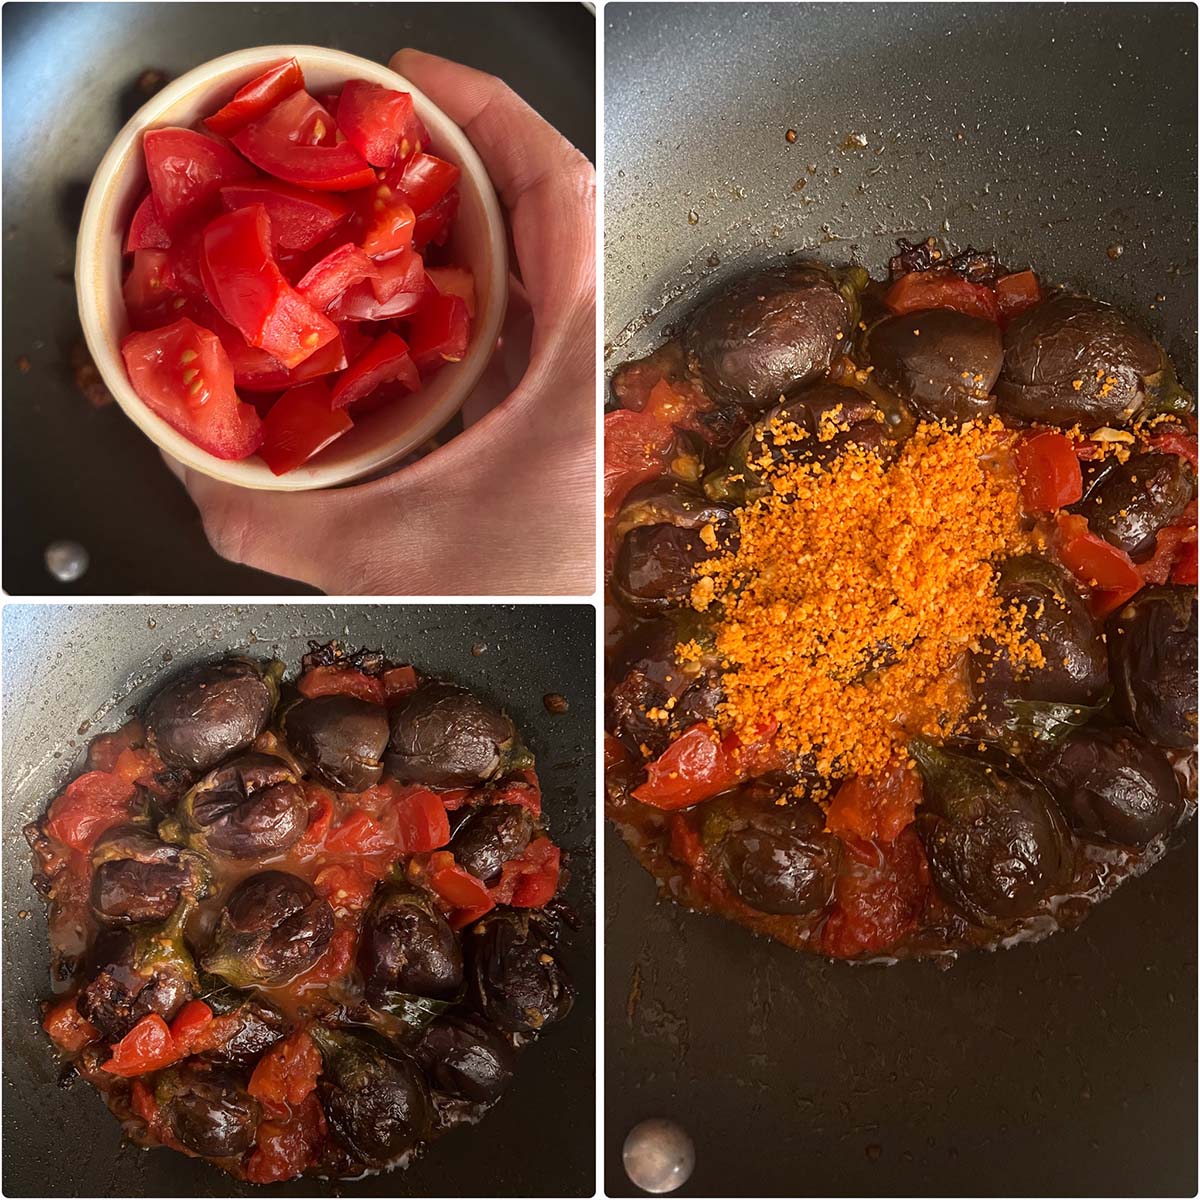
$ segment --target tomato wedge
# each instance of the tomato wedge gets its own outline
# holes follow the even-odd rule
[[[1129,555],[1089,530],[1086,519],[1073,514],[1060,514],[1058,518],[1059,538],[1058,551],[1060,559],[1073,575],[1091,591],[1089,603],[1094,616],[1103,617],[1119,608],[1143,586],[1144,580]]]
[[[424,213],[445,197],[458,181],[461,171],[457,165],[432,155],[422,152],[413,155],[395,178],[395,185],[404,196],[415,212]]]
[[[431,791],[419,788],[405,795],[397,796],[391,806],[396,817],[398,834],[398,847],[401,853],[409,854],[433,851],[449,843],[451,836],[446,809],[439,796]]]
[[[305,82],[301,68],[296,59],[292,58],[275,65],[238,90],[232,100],[204,121],[205,125],[215,133],[228,137],[237,132],[249,122],[274,106],[288,95],[305,87]]]
[[[297,290],[316,310],[325,311],[341,296],[357,284],[375,279],[378,270],[363,250],[349,242],[336,248],[311,268],[297,284]]]
[[[351,80],[344,85],[338,103],[338,124],[347,139],[371,165],[379,167],[392,167],[397,160],[405,160],[420,148],[419,143],[427,139],[415,114],[412,95],[360,80]]]
[[[305,251],[314,248],[331,235],[350,215],[350,206],[333,195],[313,192],[274,180],[259,180],[221,188],[221,199],[227,212],[261,203],[269,214],[273,247],[283,251]]]
[[[922,778],[902,761],[892,761],[884,771],[872,776],[855,776],[840,785],[828,804],[826,828],[843,838],[853,837],[873,842],[892,843],[912,822],[923,793]]]
[[[247,343],[266,351],[286,367],[293,368],[338,336],[337,327],[290,286],[271,255],[269,216],[262,205],[229,212],[211,222],[204,232],[202,267],[209,296],[220,313],[241,332]]]
[[[1007,275],[998,279],[994,288],[1001,321],[1006,323],[1020,313],[1040,303],[1042,296],[1039,282],[1035,273],[1030,270]]]
[[[312,667],[303,673],[297,683],[297,689],[305,698],[314,698],[331,695],[344,695],[381,705],[385,703],[385,689],[382,680],[350,666],[334,664]]]
[[[214,1019],[213,1011],[208,1004],[200,1000],[191,1000],[186,1003],[175,1016],[170,1025],[171,1037],[181,1058],[189,1056],[195,1049],[203,1044],[203,1040]]]
[[[418,215],[413,234],[413,244],[418,250],[422,250],[428,245],[443,246],[446,242],[459,205],[459,195],[457,190],[452,190],[448,195],[431,208]]]
[[[185,317],[170,325],[153,331],[131,333],[122,343],[122,353],[133,389],[150,409],[201,448],[221,459],[238,460],[255,453],[262,441],[262,430],[257,412],[237,397],[230,361],[217,336]]]
[[[346,412],[331,409],[329,386],[324,380],[318,379],[290,389],[278,398],[262,421],[263,442],[258,452],[276,477],[285,474],[306,462],[353,427],[353,421]]]
[[[426,277],[442,296],[457,296],[464,302],[470,319],[474,320],[476,309],[475,289],[473,274],[463,267],[426,267]]]
[[[161,1069],[179,1060],[180,1054],[165,1020],[156,1012],[141,1018],[131,1031],[112,1048],[112,1057],[102,1065],[102,1069],[111,1074],[123,1077],[132,1077]]]
[[[101,1038],[100,1032],[78,1012],[76,996],[58,1002],[50,1007],[43,1021],[43,1028],[58,1048],[69,1054],[76,1053],[86,1045]]]
[[[411,321],[409,329],[412,358],[420,371],[427,372],[447,363],[460,362],[467,352],[470,336],[470,321],[464,301],[456,296],[435,294],[422,304]]]
[[[362,247],[366,254],[372,257],[382,257],[402,251],[412,243],[415,224],[415,215],[409,204],[393,195],[387,184],[380,184],[375,190],[365,232],[362,241]]]
[[[171,239],[159,216],[152,193],[147,192],[139,204],[131,221],[125,247],[126,253],[132,253],[140,249],[165,249],[170,246]]]
[[[389,332],[376,339],[368,351],[360,358],[336,381],[332,393],[332,405],[340,409],[368,396],[384,383],[396,381],[409,391],[415,391],[420,383],[418,372],[410,356],[408,344],[399,335]]]
[[[232,136],[233,143],[254,165],[279,179],[315,190],[345,191],[370,186],[376,182],[375,172],[349,142],[327,145],[321,143],[335,127],[331,118],[306,92],[297,91]],[[328,121],[315,114],[318,109]]]
[[[300,1106],[315,1089],[322,1070],[322,1055],[305,1029],[298,1029],[267,1050],[257,1062],[247,1085],[247,1092],[260,1101],[268,1111],[283,1115]]]
[[[183,221],[206,213],[222,187],[253,178],[255,173],[252,167],[226,145],[207,135],[188,129],[169,127],[148,131],[143,138],[143,149],[156,211],[166,230],[172,233]]]
[[[132,265],[121,288],[131,323],[135,329],[152,329],[172,320],[176,313],[174,301],[181,298],[173,280],[168,251],[148,248],[135,251]]]
[[[1076,503],[1083,495],[1082,473],[1072,440],[1060,432],[1045,430],[1021,438],[1016,444],[1014,456],[1020,477],[1023,503],[1027,513],[1049,513]]]
[[[998,322],[1000,317],[1000,309],[995,293],[985,285],[972,283],[949,269],[907,273],[895,282],[885,296],[884,303],[891,312],[897,315],[938,308],[949,308],[964,314]]]

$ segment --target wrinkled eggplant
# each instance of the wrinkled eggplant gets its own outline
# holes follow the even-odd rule
[[[1197,740],[1197,588],[1180,586],[1144,589],[1108,619],[1107,630],[1109,660],[1114,687],[1114,705],[1126,720],[1155,745],[1184,750],[1195,747]]]
[[[150,701],[143,720],[155,748],[167,766],[198,772],[208,771],[230,755],[245,750],[266,727],[276,703],[281,665],[276,663],[264,665],[245,658],[233,657],[189,669],[159,691]]]
[[[618,539],[618,549],[610,581],[617,597],[633,612],[648,615],[686,607],[696,578],[694,566],[719,554],[737,549],[738,526],[729,506],[708,501],[701,494],[680,485],[667,485],[657,482],[633,489],[613,523],[614,536]]]
[[[481,1020],[460,1015],[447,1015],[427,1026],[414,1053],[435,1090],[473,1103],[490,1104],[498,1100],[510,1083],[516,1066],[516,1055],[512,1047],[500,1032]]]
[[[309,815],[301,780],[281,758],[254,752],[245,754],[212,771],[185,795],[174,816],[161,824],[160,833],[169,839],[186,843],[194,849],[244,861],[260,859],[283,853],[303,835]]]
[[[1164,752],[1130,729],[1115,727],[1091,727],[1075,732],[1048,749],[1035,760],[1038,776],[1055,799],[1070,824],[1080,832],[1125,846],[1142,847],[1177,824],[1184,803],[1178,778]]]
[[[389,738],[388,714],[381,706],[351,696],[329,695],[300,701],[288,708],[283,718],[283,730],[289,747],[320,782],[339,791],[360,792],[378,783],[383,773],[382,756]]]
[[[821,911],[830,901],[837,877],[841,840],[825,831],[825,816],[818,804],[807,800],[777,806],[775,793],[751,785],[705,805],[701,829],[705,847],[731,889],[748,906],[763,913],[809,917]]]
[[[234,1073],[224,1068],[191,1060],[161,1072],[155,1080],[155,1097],[161,1117],[181,1144],[194,1153],[206,1158],[222,1159],[240,1156],[253,1147],[261,1113],[258,1101],[247,1093]]]
[[[972,656],[971,682],[975,690],[976,711],[981,731],[991,734],[1005,726],[1012,714],[1008,701],[1046,701],[1082,705],[1091,704],[1102,694],[1109,680],[1105,644],[1083,598],[1059,567],[1038,556],[1022,556],[1008,560],[1000,568],[996,591],[1007,608],[1015,612],[1024,609],[1020,635],[1043,649],[1045,661],[1040,667],[1014,660],[990,638]]]
[[[1087,431],[1104,426],[1120,427],[1129,424],[1146,406],[1147,392],[1164,369],[1165,357],[1153,339],[1110,305],[1080,296],[1059,294],[1016,316],[1004,331],[1004,366],[995,389],[999,414],[1022,421],[1070,427],[1077,424]]]
[[[383,1168],[396,1162],[428,1137],[431,1124],[431,1106],[426,1082],[414,1060],[391,1048],[386,1054],[373,1042],[317,1023],[309,1031],[323,1056],[323,1070],[319,1083],[319,1096],[332,1134],[365,1166]]]
[[[715,295],[694,313],[683,336],[688,365],[714,397],[756,409],[767,408],[825,373],[836,356],[846,350],[859,313],[858,295],[866,281],[865,273],[853,268],[840,274],[814,263],[772,269],[748,275]]]
[[[166,922],[114,928],[103,932],[92,946],[88,981],[78,995],[77,1008],[112,1043],[124,1037],[142,1017],[154,1012],[169,1021],[184,1003],[195,995],[198,978],[193,958],[184,938],[184,926],[193,906],[185,897]]]
[[[485,916],[469,930],[469,993],[476,1008],[499,1029],[512,1033],[536,1033],[567,1015],[573,1005],[574,991],[555,954],[556,936],[550,920],[539,911],[498,908]]]
[[[455,831],[450,847],[458,864],[485,883],[492,883],[500,874],[505,862],[520,855],[528,845],[535,832],[536,822],[532,813],[525,805],[495,804],[475,809]]]
[[[307,881],[282,871],[270,870],[245,878],[230,894],[213,937],[212,946],[202,958],[202,968],[239,988],[252,985],[273,986],[283,985],[313,966],[327,949],[334,930],[333,912],[327,901],[318,896]]]
[[[91,895],[92,912],[102,921],[117,924],[132,924],[167,920],[185,895],[200,900],[209,892],[211,874],[201,855],[160,840],[144,828],[122,826],[109,830],[97,840],[91,855],[93,872]]]
[[[383,1000],[390,991],[438,998],[452,996],[462,987],[464,973],[462,950],[456,935],[425,893],[396,883],[379,890],[367,910],[359,943],[358,964],[364,978],[367,1001],[373,1003]]]
[[[1131,456],[1124,464],[1116,464],[1076,510],[1088,518],[1090,530],[1135,558],[1142,559],[1154,551],[1157,531],[1178,519],[1193,496],[1195,489],[1194,475],[1186,461],[1177,455],[1148,452]]]
[[[941,894],[970,920],[981,925],[999,925],[1033,915],[1071,880],[1072,862],[1069,832],[1050,793],[1040,784],[995,765],[947,751],[919,738],[909,743],[909,752],[917,763],[924,782],[923,801],[916,818],[916,828],[925,849],[931,874]]]
[[[873,369],[873,381],[911,405],[922,418],[958,425],[972,418],[989,415],[997,406],[992,392],[1003,364],[1003,344],[999,328],[994,322],[943,308],[888,317],[870,328],[865,341],[865,360]]]
[[[510,719],[464,688],[444,682],[432,682],[407,695],[392,709],[390,738],[384,760],[385,772],[399,782],[448,787],[471,786],[495,776],[502,768],[502,755],[512,747],[516,734]]]

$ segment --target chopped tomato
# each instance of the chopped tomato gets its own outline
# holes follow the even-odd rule
[[[174,302],[181,297],[171,270],[169,251],[157,249],[140,249],[134,252],[133,262],[122,285],[123,297],[133,328],[143,330],[154,329],[176,318],[178,310]]]
[[[262,441],[262,430],[257,412],[237,397],[230,361],[218,337],[185,317],[170,325],[153,331],[131,333],[122,343],[122,354],[134,391],[150,409],[201,448],[221,459],[238,460],[255,453]]]
[[[1152,448],[1164,453],[1170,453],[1180,456],[1190,463],[1194,470],[1198,467],[1198,458],[1197,439],[1194,433],[1190,435],[1180,430],[1170,430],[1166,432],[1153,434],[1147,439]]]
[[[290,1109],[298,1108],[316,1090],[317,1080],[322,1070],[322,1057],[319,1049],[304,1029],[297,1029],[265,1052],[256,1064],[246,1090],[264,1105],[267,1111],[279,1115],[287,1114]]]
[[[187,221],[204,216],[213,206],[222,187],[253,178],[254,169],[224,143],[194,130],[170,127],[147,131],[143,137],[143,148],[150,185],[157,213],[166,230],[172,233]]]
[[[401,853],[410,854],[433,851],[449,843],[451,835],[446,808],[437,794],[424,788],[416,788],[396,797],[390,808],[395,815],[397,832],[397,847]]]
[[[415,212],[422,213],[430,209],[446,196],[457,182],[461,173],[459,167],[435,156],[422,152],[413,155],[406,163],[396,179],[396,185],[403,194]]]
[[[382,680],[385,694],[386,702],[390,704],[395,700],[417,689],[418,683],[415,669],[410,664],[398,667],[390,668],[383,673]]]
[[[221,199],[227,212],[262,204],[269,214],[272,245],[277,251],[310,251],[331,235],[350,215],[350,205],[333,195],[310,191],[274,180],[262,179],[222,188]]]
[[[519,777],[505,780],[491,789],[490,802],[494,804],[514,804],[526,807],[535,815],[540,815],[542,809],[540,784],[536,772],[530,769],[519,772]]]
[[[520,873],[508,903],[515,907],[540,908],[550,901],[558,889],[561,861],[561,850],[548,837],[540,837],[533,840],[520,857]]]
[[[282,392],[315,379],[320,379],[345,369],[348,361],[345,340],[342,334],[319,349],[290,371],[263,351],[247,346],[239,333],[222,320],[223,325],[236,337],[242,348],[238,356],[230,352],[230,346],[222,332],[216,329],[233,363],[237,388],[257,393]]]
[[[141,1018],[131,1031],[112,1048],[112,1056],[101,1068],[108,1073],[124,1077],[136,1076],[161,1069],[179,1060],[180,1054],[165,1020],[158,1013],[151,1013]]]
[[[369,903],[374,890],[375,881],[351,865],[335,864],[321,870],[314,879],[314,889],[326,899],[335,910],[344,913],[361,911]]]
[[[398,159],[405,160],[414,153],[415,113],[411,94],[396,91],[363,80],[351,80],[345,84],[340,95],[338,109],[338,124],[347,139],[370,164],[377,167],[391,167]]]
[[[726,752],[719,734],[709,724],[697,723],[679,736],[660,757],[647,765],[647,781],[630,793],[641,802],[668,810],[688,807],[725,791],[738,782],[738,773]]]
[[[130,749],[141,749],[145,744],[145,731],[137,720],[129,722],[114,733],[99,735],[90,742],[87,753],[86,766],[88,770],[112,771],[124,751]]]
[[[325,840],[326,851],[337,854],[371,855],[394,850],[394,840],[385,828],[363,811],[356,809],[328,834]]]
[[[326,1125],[320,1099],[312,1093],[298,1109],[286,1119],[267,1118],[259,1123],[256,1133],[256,1146],[246,1161],[245,1176],[248,1181],[261,1184],[282,1182],[297,1178],[310,1168],[318,1165],[321,1147],[326,1137]]]
[[[98,837],[108,829],[127,820],[131,814],[131,807],[137,790],[129,781],[106,772],[91,771],[77,777],[50,803],[46,831],[50,836],[77,851],[89,852]]]
[[[973,283],[950,270],[941,269],[905,274],[893,284],[884,298],[885,306],[896,315],[932,309],[949,308],[964,314],[998,322],[1000,315],[1000,308],[995,293],[985,285]]]
[[[131,784],[138,784],[144,787],[153,788],[155,775],[164,769],[164,765],[158,755],[147,747],[136,748],[127,748],[121,750],[111,768],[111,774]]]
[[[913,820],[916,808],[922,797],[921,776],[901,761],[892,763],[886,771],[874,776],[856,776],[842,784],[834,794],[827,811],[827,828],[844,839],[850,837],[890,844]]]
[[[357,934],[353,928],[341,927],[335,930],[327,950],[309,970],[297,978],[293,986],[305,987],[345,978],[353,967],[357,943]]]
[[[202,1024],[196,1024],[184,1032],[189,1055],[200,1054],[217,1050],[223,1047],[243,1029],[246,1019],[244,1012],[239,1008],[228,1013],[212,1016],[211,1020]]]
[[[418,250],[422,250],[428,245],[443,246],[448,239],[450,228],[457,214],[459,203],[459,193],[455,188],[433,207],[419,214],[413,232],[413,242]]]
[[[228,137],[242,129],[248,122],[266,112],[290,94],[304,88],[305,82],[301,68],[296,59],[292,58],[275,65],[238,90],[230,101],[203,123],[215,133]]]
[[[1094,616],[1103,617],[1119,608],[1143,586],[1143,578],[1128,554],[1088,530],[1086,519],[1073,514],[1060,514],[1058,518],[1058,554],[1063,563],[1091,592],[1089,603]]]
[[[385,702],[385,690],[383,682],[379,677],[369,675],[349,665],[332,664],[310,668],[303,673],[297,683],[297,687],[303,696],[311,698],[328,695],[347,695],[381,705]]]
[[[1022,312],[1041,303],[1042,296],[1039,282],[1035,273],[1029,270],[1003,276],[997,280],[994,288],[1001,321],[1005,323]]]
[[[1049,513],[1076,503],[1083,495],[1082,473],[1072,440],[1058,431],[1043,430],[1021,438],[1016,444],[1014,455],[1021,480],[1022,499],[1027,513]]]
[[[297,285],[298,292],[316,309],[324,311],[346,292],[359,283],[371,281],[376,275],[376,268],[363,250],[350,242],[338,247],[323,258],[306,273]]]
[[[203,1043],[208,1029],[214,1019],[214,1015],[209,1005],[201,1000],[191,1000],[182,1007],[171,1022],[170,1027],[171,1036],[180,1058],[185,1058],[194,1052],[195,1047]]]
[[[294,368],[321,347],[338,337],[337,326],[315,309],[286,281],[270,252],[270,220],[264,207],[255,206],[227,213],[211,222],[204,231],[202,269],[209,297],[222,316],[237,328],[249,345],[263,349],[287,368]]]
[[[439,797],[448,812],[456,811],[466,805],[475,794],[477,789],[467,788],[451,789],[439,792]]]
[[[350,143],[324,144],[335,130],[332,118],[305,91],[297,91],[232,135],[233,144],[257,167],[278,179],[314,190],[347,191],[370,186],[376,182],[375,172]]]
[[[621,409],[607,413],[604,418],[604,487],[606,516],[614,515],[627,494],[637,485],[659,477],[664,471],[676,438],[676,426],[686,420],[694,410],[694,404],[663,379],[652,387],[646,406],[640,411]]]
[[[145,1081],[139,1078],[135,1078],[131,1086],[130,1097],[130,1106],[133,1112],[145,1122],[147,1126],[153,1127],[157,1122],[159,1114],[158,1106],[153,1091]]]
[[[846,839],[834,895],[835,905],[821,931],[819,945],[823,953],[836,958],[849,958],[885,951],[897,942],[915,926],[930,888],[928,866],[922,845],[914,829],[910,827],[902,832],[891,845],[879,845],[853,838]]]
[[[449,852],[439,851],[431,855],[427,877],[429,884],[438,895],[454,910],[450,922],[454,928],[460,928],[481,916],[494,906],[494,901],[485,885],[478,879],[457,864]]]
[[[332,409],[328,384],[321,378],[287,390],[271,407],[262,423],[263,441],[259,453],[274,475],[281,476],[308,461],[352,428],[354,423],[346,413]]]
[[[469,318],[474,319],[476,311],[476,303],[474,277],[468,269],[457,267],[426,267],[426,276],[440,295],[447,296],[457,296],[462,300],[466,307]]]
[[[369,349],[337,380],[332,392],[332,405],[337,408],[343,408],[370,395],[384,383],[395,381],[408,391],[415,391],[419,386],[419,377],[409,352],[409,346],[399,335],[389,332],[376,339]]]
[[[677,811],[668,818],[669,830],[668,852],[673,859],[690,867],[696,867],[705,854],[703,840],[686,813]]]
[[[334,812],[333,796],[325,788],[313,783],[305,783],[305,794],[309,804],[309,820],[305,832],[296,844],[296,851],[302,858],[323,845],[328,833]]]
[[[411,315],[435,293],[425,273],[422,257],[409,247],[390,258],[374,262],[374,273],[369,281],[353,286],[330,307],[330,315],[339,320],[373,321],[388,320]]]
[[[391,191],[384,183],[375,190],[361,246],[366,254],[372,257],[382,257],[400,252],[411,245],[415,226],[415,215],[410,205],[401,199],[391,197]]]
[[[464,301],[456,296],[436,294],[426,299],[413,318],[409,327],[411,353],[414,363],[424,373],[437,368],[447,362],[459,362],[466,354],[470,338],[470,321]]]
[[[1174,584],[1196,586],[1198,577],[1197,544],[1195,536],[1183,545],[1180,556],[1173,567],[1170,581]]]
[[[1187,564],[1196,562],[1197,531],[1195,521],[1195,501],[1190,503],[1191,517],[1165,527],[1157,532],[1154,552],[1149,559],[1135,565],[1146,584],[1162,585],[1171,580],[1181,582],[1176,577],[1178,567],[1183,566],[1185,576],[1189,568]],[[1189,569],[1194,572],[1193,566]]]
[[[43,1021],[43,1028],[58,1048],[69,1054],[76,1053],[90,1043],[99,1039],[102,1034],[78,1012],[77,998],[73,996],[56,1003],[49,1008]]]
[[[148,248],[165,249],[171,245],[170,236],[159,216],[152,193],[147,192],[139,204],[131,221],[125,247],[127,254]]]

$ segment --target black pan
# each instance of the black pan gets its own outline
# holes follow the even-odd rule
[[[1196,7],[1189,5],[609,5],[606,9],[606,338],[609,369],[654,347],[699,299],[747,267],[790,250],[867,265],[879,278],[895,239],[945,231],[955,245],[995,246],[1003,258],[1118,303],[1150,325],[1194,388],[1196,288]],[[655,902],[653,884],[611,833],[606,863],[606,1190],[635,1195],[621,1168],[621,1141],[635,1121],[661,1115],[679,1119],[697,1143],[697,1169],[682,1195],[1194,1195],[1197,1185],[1196,837],[1194,824],[1168,859],[1099,907],[1079,931],[1002,953],[964,958],[948,972],[926,964],[857,968],[801,957],[730,924]]]
[[[594,610],[589,606],[146,606],[44,606],[11,604],[4,610],[3,1103],[3,1193],[8,1196],[410,1195],[465,1196],[586,1196],[594,1191],[594,858]],[[476,689],[506,706],[535,751],[554,835],[572,855],[568,898],[582,920],[564,958],[578,989],[578,1002],[567,1020],[524,1054],[510,1091],[478,1127],[455,1130],[409,1170],[336,1185],[304,1182],[261,1188],[238,1184],[211,1166],[166,1150],[143,1151],[121,1142],[119,1126],[92,1089],[79,1081],[67,1092],[55,1088],[57,1069],[49,1043],[38,1027],[38,1001],[48,990],[46,928],[41,905],[30,884],[30,859],[20,830],[80,765],[87,737],[122,724],[127,707],[143,704],[164,672],[238,648],[263,657],[276,653],[294,668],[311,638],[333,638],[371,646]],[[567,697],[566,715],[548,714],[542,698],[552,691]]]
[[[305,593],[308,587],[223,561],[209,548],[192,502],[162,463],[157,450],[114,405],[95,412],[71,382],[70,347],[81,341],[73,282],[76,231],[90,178],[113,137],[144,99],[135,83],[148,67],[176,76],[216,56],[244,47],[285,42],[329,46],[383,62],[404,45],[441,54],[500,76],[587,155],[593,155],[595,131],[595,20],[582,4],[354,4],[328,3],[11,3],[3,10],[3,227],[4,231],[3,328],[4,536],[2,582],[8,594],[223,595]],[[47,572],[42,558],[48,543],[65,538],[79,541],[90,551],[91,567],[79,582],[61,585]]]

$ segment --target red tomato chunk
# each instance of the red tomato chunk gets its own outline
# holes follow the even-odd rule
[[[172,127],[147,131],[142,140],[149,187],[132,212],[126,233],[123,295],[131,327],[121,348],[132,387],[144,404],[203,450],[225,460],[259,455],[276,476],[308,463],[374,410],[400,402],[446,363],[461,361],[469,348],[475,309],[475,278],[444,251],[457,211],[460,167],[433,152],[411,95],[355,79],[316,97],[307,88],[301,65],[293,58],[268,67],[192,129]]]

